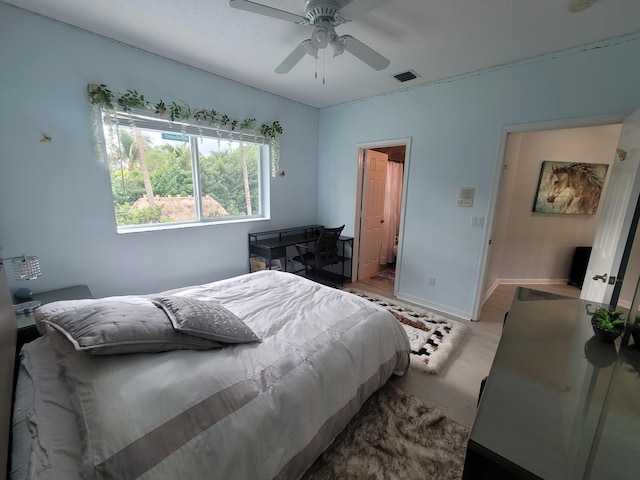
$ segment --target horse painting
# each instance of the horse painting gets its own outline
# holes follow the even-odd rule
[[[596,213],[603,187],[608,167],[606,164],[599,164],[556,162],[543,162],[534,208],[536,212],[592,215]]]

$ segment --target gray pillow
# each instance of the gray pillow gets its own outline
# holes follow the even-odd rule
[[[206,301],[170,295],[152,297],[152,300],[166,312],[176,330],[195,336],[226,343],[243,343],[260,341],[259,337],[238,317],[216,301]]]
[[[133,353],[150,353],[181,349],[204,350],[222,347],[220,343],[204,338],[197,337],[176,331],[166,313],[147,298],[131,296],[120,296],[91,300],[85,300],[79,305],[73,303],[67,308],[56,308],[54,303],[49,309],[40,309],[40,321],[64,335],[71,343],[76,350],[99,355]],[[47,310],[52,313],[47,316]]]

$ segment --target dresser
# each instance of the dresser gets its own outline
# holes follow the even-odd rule
[[[604,343],[593,336],[590,318],[595,306],[589,302],[519,287],[511,306],[493,364],[484,388],[469,439],[463,479],[468,480],[499,479],[536,479],[557,480],[580,479],[613,479],[620,480],[640,478],[640,352],[635,345],[623,345],[621,338],[614,343]]]

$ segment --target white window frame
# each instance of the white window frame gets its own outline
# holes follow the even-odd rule
[[[259,221],[270,219],[270,156],[269,145],[265,143],[264,138],[257,131],[251,132],[225,129],[217,126],[202,125],[182,120],[171,121],[167,119],[150,116],[146,110],[135,110],[125,111],[118,108],[114,110],[102,110],[102,149],[106,160],[106,146],[105,137],[110,134],[110,129],[117,128],[121,125],[127,128],[137,128],[156,131],[177,133],[189,136],[189,142],[191,153],[193,184],[193,193],[195,204],[196,219],[192,221],[131,225],[116,225],[117,233],[121,234],[159,230]],[[200,167],[198,157],[198,139],[202,137],[214,140],[223,140],[242,141],[258,145],[259,149],[258,172],[259,177],[258,192],[258,202],[260,213],[251,215],[208,218],[203,218],[200,173]],[[112,192],[111,178],[109,174],[110,188]],[[115,198],[113,204],[115,217]]]

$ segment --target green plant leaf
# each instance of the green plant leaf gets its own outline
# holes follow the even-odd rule
[[[159,115],[160,117],[164,117],[164,115],[166,112],[166,107],[165,103],[161,100],[155,105],[155,113]]]
[[[625,321],[621,316],[625,313],[618,310],[613,310],[607,307],[599,307],[594,313],[592,317],[592,321],[595,325],[604,330],[613,330],[617,326],[624,325]]]
[[[114,94],[109,90],[105,84],[88,84],[88,89],[91,103],[101,105],[107,108],[113,109]]]
[[[91,83],[87,85],[90,103],[103,106],[108,109],[114,109],[115,102],[125,111],[129,111],[135,108],[146,108],[153,107],[154,113],[161,117],[165,115],[168,109],[171,122],[180,119],[188,120],[193,117],[196,121],[203,121],[208,119],[209,124],[217,124],[224,127],[230,125],[232,130],[238,129],[252,129],[256,124],[255,118],[235,119],[226,114],[222,114],[213,109],[199,109],[194,111],[187,103],[181,100],[181,105],[174,101],[170,102],[168,107],[163,100],[153,104],[146,100],[144,95],[134,90],[128,90],[122,95],[113,93],[105,84]],[[277,120],[270,124],[260,124],[260,134],[267,139],[271,139],[283,133],[282,126]]]

